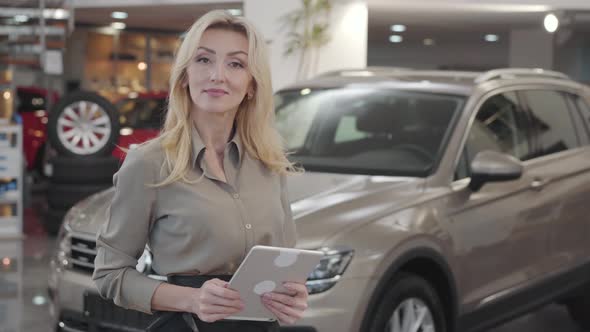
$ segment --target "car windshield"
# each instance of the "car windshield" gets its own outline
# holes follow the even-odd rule
[[[338,173],[425,177],[432,172],[438,163],[448,134],[453,126],[455,115],[461,110],[465,100],[463,96],[369,88],[335,88],[314,90],[307,89],[284,91],[275,94],[276,120],[277,128],[285,140],[291,160],[303,166],[306,170]]]

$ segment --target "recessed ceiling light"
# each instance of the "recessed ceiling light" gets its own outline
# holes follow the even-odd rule
[[[113,29],[122,30],[126,28],[126,24],[121,22],[113,22],[112,21],[111,26]]]
[[[124,19],[128,18],[128,13],[126,12],[119,11],[115,11],[111,13],[111,17],[115,19]]]
[[[401,43],[403,41],[403,37],[399,35],[392,35],[389,37],[389,41],[392,43]]]
[[[240,9],[229,9],[227,10],[231,15],[236,16],[241,16],[242,14],[242,10]]]
[[[311,89],[307,88],[305,88],[301,90],[300,93],[302,95],[306,95],[310,93],[311,93]]]
[[[394,24],[396,25],[392,25],[391,28],[390,28],[392,32],[402,32],[406,31],[406,26],[404,25],[398,24]]]
[[[54,10],[53,18],[58,19],[64,19],[69,17],[69,15],[67,11],[63,9],[59,8]]]
[[[15,21],[19,23],[23,23],[28,21],[28,19],[29,19],[27,15],[15,15],[14,18]]]
[[[434,39],[430,38],[427,38],[423,40],[423,44],[426,46],[433,46],[435,43]]]
[[[499,36],[494,34],[488,34],[483,38],[488,42],[497,42],[499,40]]]
[[[559,20],[555,14],[551,13],[545,16],[544,21],[544,26],[547,32],[552,33],[553,33],[558,30],[559,24]]]

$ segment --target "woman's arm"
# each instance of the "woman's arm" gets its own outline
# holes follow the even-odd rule
[[[141,148],[129,151],[123,164],[114,177],[115,193],[106,216],[106,221],[102,226],[97,236],[97,255],[95,259],[95,269],[92,277],[102,298],[112,299],[119,306],[144,312],[151,313],[151,299],[155,290],[163,281],[152,279],[136,270],[137,261],[144,251],[148,237],[154,211],[153,206],[156,200],[156,189],[146,185],[156,183],[156,160],[152,160],[145,156],[146,152]]]

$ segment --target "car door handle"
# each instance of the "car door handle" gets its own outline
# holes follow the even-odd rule
[[[534,179],[530,184],[530,188],[537,191],[542,190],[549,181],[548,180],[538,179]]]

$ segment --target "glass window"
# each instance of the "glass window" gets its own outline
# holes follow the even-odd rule
[[[341,143],[349,141],[353,141],[363,139],[368,137],[368,133],[357,130],[357,126],[356,117],[352,116],[343,116],[340,120],[334,139],[335,143]]]
[[[464,97],[384,89],[350,87],[305,91],[309,89],[281,92],[275,98],[277,128],[285,140],[292,160],[303,165],[307,170],[357,174],[423,176],[430,174],[441,155],[447,134],[452,128],[454,115],[463,108]]]
[[[589,127],[588,118],[590,115],[588,108],[584,100],[580,96],[572,94],[567,94],[566,97],[572,118],[573,122],[575,126],[580,145],[586,145],[590,144]]]
[[[590,107],[585,99],[580,96],[575,96],[575,98],[576,104],[580,112],[580,116],[583,118],[583,122],[585,125],[586,133],[590,135]]]
[[[528,126],[523,114],[520,110],[518,99],[515,92],[508,92],[493,96],[486,100],[478,111],[475,119],[469,132],[465,148],[469,165],[477,153],[486,150],[491,150],[503,153],[509,154],[521,160],[525,160],[531,158],[531,152],[527,136]]]
[[[532,126],[532,132],[534,136],[532,140],[537,148],[537,155],[541,156],[562,151],[573,148],[578,147],[578,140],[570,112],[563,94],[559,92],[548,90],[530,90],[522,92],[526,98],[530,114]]]

